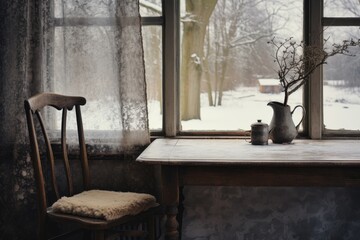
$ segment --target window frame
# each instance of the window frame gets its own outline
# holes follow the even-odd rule
[[[163,27],[163,99],[163,134],[167,137],[174,137],[178,135],[180,126],[179,117],[179,95],[178,91],[179,87],[179,36],[180,10],[180,0],[162,0],[164,22]]]
[[[310,139],[342,138],[349,138],[360,137],[360,131],[354,130],[330,130],[325,128],[323,114],[324,116],[323,101],[323,68],[319,67],[310,77],[309,84],[306,85],[304,91],[304,97],[303,102],[308,113],[307,116],[304,127],[304,131]],[[309,0],[304,0],[304,39],[306,44],[312,44],[317,47],[323,48],[323,34],[324,28],[331,26],[360,26],[360,17],[324,17],[324,0],[313,1]],[[311,36],[320,36],[317,38]]]
[[[163,100],[163,122],[162,130],[157,130],[151,131],[151,136],[163,136],[167,137],[188,136],[199,137],[210,136],[219,137],[223,136],[228,137],[240,137],[248,135],[248,132],[228,131],[181,131],[181,125],[179,113],[179,93],[180,39],[180,0],[162,0],[162,8],[163,12],[162,16],[141,16],[141,20],[142,26],[162,26],[163,66],[162,92]],[[298,135],[301,137],[307,137],[311,139],[318,139],[343,137],[347,138],[356,137],[360,137],[360,131],[342,130],[329,130],[325,129],[323,121],[323,88],[322,67],[319,67],[310,77],[310,81],[304,86],[303,93],[303,104],[307,113],[303,123],[304,125],[303,131]],[[360,26],[360,18],[354,17],[345,18],[343,17],[324,17],[324,0],[313,1],[309,0],[303,0],[304,17],[303,22],[304,40],[306,44],[311,44],[321,48],[323,47],[322,36],[323,28],[329,26]],[[70,22],[70,25],[87,26],[96,25],[107,26],[112,22],[103,18],[94,18],[93,21],[82,21],[80,18]],[[60,18],[56,18],[53,14],[53,31],[58,27],[68,26]],[[47,62],[51,65],[51,60]],[[311,37],[320,35],[320,37]]]

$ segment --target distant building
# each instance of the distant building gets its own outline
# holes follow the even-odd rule
[[[282,91],[282,87],[281,87],[279,79],[258,79],[259,85],[259,91],[262,93],[279,93]]]
[[[324,81],[324,85],[335,86],[345,86],[345,80],[333,80],[325,79]]]

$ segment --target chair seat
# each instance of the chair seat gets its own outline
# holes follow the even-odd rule
[[[159,205],[146,210],[136,216],[131,215],[127,215],[114,220],[107,221],[107,220],[81,216],[73,215],[65,213],[54,212],[51,206],[47,210],[47,215],[52,221],[59,222],[67,222],[72,223],[76,226],[81,228],[93,230],[103,230],[120,225],[138,221],[145,218],[150,216],[159,215],[163,213],[163,208]]]
[[[136,215],[151,208],[158,206],[155,197],[149,194],[128,192],[118,192],[102,190],[88,190],[90,191],[85,191],[70,197],[63,197],[54,203],[48,212],[56,214],[68,214],[83,217],[99,219],[99,220],[112,221],[127,216]]]

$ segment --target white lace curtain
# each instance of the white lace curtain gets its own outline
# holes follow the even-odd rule
[[[46,30],[46,41],[47,71],[48,75],[45,88],[59,93],[84,96],[87,100],[87,104],[83,109],[84,126],[88,133],[87,137],[88,141],[93,141],[97,143],[110,143],[120,139],[120,148],[126,148],[136,145],[143,145],[149,142],[144,65],[139,8],[139,1],[130,0],[55,0],[53,7],[50,11],[55,17],[46,16],[49,20]],[[55,123],[54,128],[59,127]]]
[[[2,123],[2,130],[8,135],[17,135],[13,131],[19,127],[9,128],[14,123],[13,119],[23,118],[22,102],[26,98],[40,91],[50,91],[68,95],[81,95],[87,99],[87,103],[83,108],[83,119],[87,142],[114,147],[105,149],[120,150],[128,149],[136,145],[143,145],[149,143],[148,118],[147,114],[146,91],[139,5],[138,0],[67,0],[37,1],[33,0],[24,5],[12,6],[19,12],[16,18],[8,20],[7,28],[7,45],[20,45],[9,49],[1,49],[6,57],[13,62],[3,61],[1,67],[5,74],[2,80],[2,97],[5,103],[0,109],[6,113],[1,120],[9,119],[8,123]],[[59,121],[60,117],[55,115],[47,115],[49,128],[56,130],[60,128]],[[12,11],[10,2],[7,11]]]

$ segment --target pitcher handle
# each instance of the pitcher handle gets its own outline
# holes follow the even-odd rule
[[[297,107],[296,105],[292,111],[291,112],[291,116],[299,106],[300,107],[302,108],[302,117],[300,121],[296,126],[297,131],[304,118],[306,113],[305,108],[301,105],[297,105]]]

